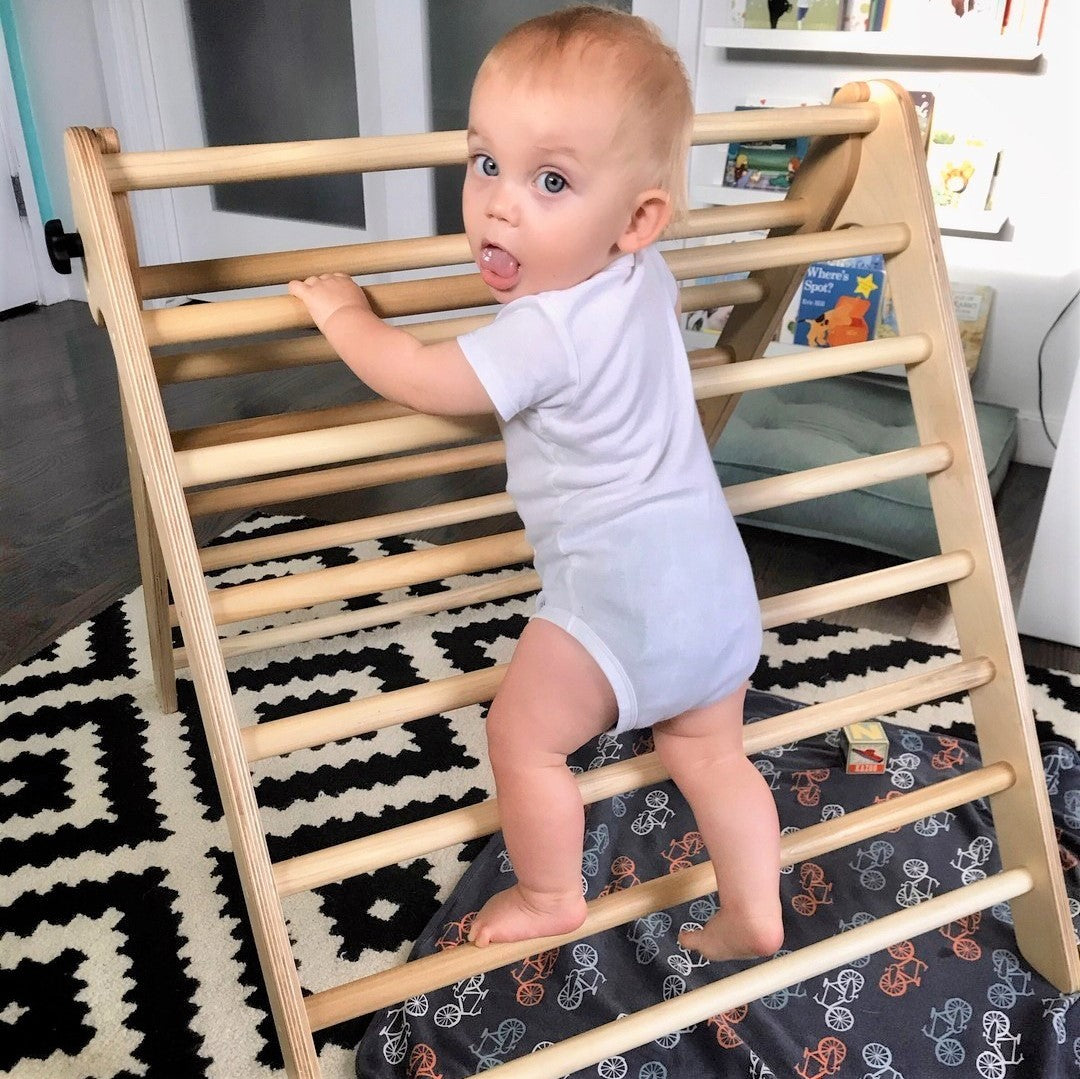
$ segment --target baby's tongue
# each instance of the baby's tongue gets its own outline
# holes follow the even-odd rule
[[[481,268],[490,272],[493,276],[503,279],[511,279],[518,271],[518,261],[508,252],[496,246],[486,246],[482,249],[480,261]]]

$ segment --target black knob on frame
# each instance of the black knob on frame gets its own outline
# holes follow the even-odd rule
[[[62,274],[72,273],[71,258],[83,258],[84,252],[81,237],[78,232],[66,233],[60,219],[52,219],[44,224],[45,243],[48,255],[55,271]]]

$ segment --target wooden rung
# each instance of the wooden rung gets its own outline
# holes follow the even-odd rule
[[[764,287],[759,280],[745,279],[737,281],[719,282],[709,284],[684,286],[679,291],[680,310],[684,314],[694,311],[707,310],[724,306],[756,303],[761,301],[765,294]]]
[[[216,544],[201,550],[200,557],[205,572],[320,550],[324,548],[414,532],[514,512],[513,500],[505,492],[449,503],[252,539]],[[727,488],[726,496],[733,513],[739,515],[945,469],[952,463],[952,452],[943,442],[892,452],[745,483]]]
[[[323,744],[492,700],[506,670],[506,665],[500,665],[402,689],[377,693],[340,705],[332,706],[242,729],[241,734],[247,760],[253,762],[302,748]]]
[[[219,544],[201,549],[200,558],[204,572],[322,550],[326,548],[420,531],[514,512],[514,502],[507,493],[502,492],[452,502],[363,518],[273,535]]]
[[[803,265],[827,259],[874,254],[893,255],[907,249],[911,238],[910,228],[904,222],[882,225],[853,227],[822,232],[807,233],[692,247],[666,252],[664,256],[673,275],[679,280],[744,271],[753,271]]]
[[[460,946],[306,997],[306,1005],[313,1030],[319,1030],[400,1001],[506,965],[541,951],[566,945],[660,910],[691,901],[715,890],[715,878],[708,862],[618,891],[590,902],[586,921],[578,930],[562,935],[478,948]],[[1010,787],[1016,778],[1010,765],[1000,762],[823,822],[781,837],[781,865],[795,864]],[[822,941],[825,946],[839,950],[855,930]],[[1009,898],[1031,888],[1031,876],[1024,870],[1015,870],[1024,881],[1024,887],[1002,898]],[[796,952],[780,960],[770,960],[753,970],[800,955]],[[929,904],[921,904],[902,913],[909,914]],[[832,958],[829,968],[845,960]],[[953,920],[951,915],[929,927]],[[991,904],[1000,901],[994,889]],[[859,949],[851,958],[865,954]]]
[[[800,949],[743,970],[724,979],[626,1016],[489,1070],[494,1079],[554,1079],[645,1044],[675,1030],[686,1028],[800,982],[807,981],[869,954],[879,951],[1029,892],[1034,886],[1032,874],[1024,868],[1004,871]],[[307,1002],[310,1017],[312,1007],[310,997]]]
[[[761,602],[762,621],[766,629],[842,611],[866,603],[875,602],[921,589],[956,582],[969,576],[974,568],[974,560],[968,551],[958,551],[926,558],[768,598]]]
[[[293,279],[334,272],[358,276],[470,264],[472,258],[465,234],[421,237],[177,263],[141,266],[138,278],[141,298],[150,299],[282,284]],[[714,206],[690,211],[685,220],[667,230],[662,239],[671,240],[785,227],[797,227],[805,222],[808,208],[803,198],[725,207]]]
[[[364,561],[359,563],[211,590],[207,598],[217,625],[235,622],[357,596],[371,594],[471,572],[483,571],[529,561],[533,553],[523,531],[513,531]],[[169,611],[175,619],[175,609]]]
[[[174,450],[179,451],[242,442],[260,438],[347,425],[357,424],[415,414],[411,409],[388,400],[376,399],[317,409],[302,410],[227,421],[191,428],[174,430],[171,434]]]
[[[259,651],[367,629],[421,615],[446,611],[536,591],[539,587],[539,576],[532,570],[497,578],[492,582],[444,591],[331,616],[310,619],[262,630],[250,631],[220,640],[220,651],[225,660]],[[172,651],[175,668],[188,667],[187,649],[182,647]]]
[[[159,354],[154,359],[155,372],[161,385],[331,363],[341,361],[324,337],[308,333],[301,337],[269,340],[251,344]],[[683,312],[757,302],[764,297],[764,288],[759,281],[743,280],[700,285],[687,285],[680,290],[680,303]],[[483,314],[406,324],[401,327],[422,343],[432,343],[463,335],[490,323],[495,315]]]
[[[246,443],[196,446],[176,451],[175,461],[182,484],[189,487],[328,464],[367,456],[377,456],[455,440],[478,438],[498,431],[494,417],[435,417],[411,413],[382,420],[267,436]],[[720,364],[692,372],[696,399],[735,394],[762,387],[804,381],[898,364],[911,365],[927,359],[933,345],[926,335],[916,334],[821,350],[747,360],[738,364]],[[254,423],[239,429],[255,430]]]
[[[466,134],[461,130],[397,136],[371,136],[310,141],[193,148],[183,150],[102,154],[101,163],[110,191],[119,192],[303,176],[369,172],[464,163],[466,156]],[[692,139],[695,145],[735,141],[770,140],[778,136],[797,136],[865,134],[875,129],[880,115],[877,104],[867,103],[813,106],[727,113],[702,114],[695,117]]]
[[[904,250],[910,242],[910,229],[904,222],[823,232],[786,235],[756,240],[700,246],[664,252],[664,257],[677,280],[806,264],[817,260],[868,254],[891,255]],[[148,345],[155,346],[311,327],[312,321],[304,304],[293,296],[285,295],[141,311],[141,320]],[[374,312],[383,319],[492,305],[491,293],[477,272],[369,285],[364,288]]]
[[[307,332],[304,336],[263,341],[250,344],[158,354],[154,358],[155,373],[161,385],[330,363],[340,363],[340,359],[322,335]],[[489,323],[494,317],[488,314],[436,320],[404,326],[410,334],[425,343],[462,335]]]
[[[240,509],[271,506],[278,503],[345,491],[350,491],[474,469],[502,465],[505,460],[505,446],[500,440],[363,463],[186,493],[187,508],[193,517]]]
[[[493,800],[277,863],[273,869],[280,894],[284,896],[417,857],[494,832],[499,826],[497,801]],[[806,707],[745,726],[743,734],[744,752],[752,754],[842,727],[986,685],[994,676],[993,664],[982,658],[952,664],[831,701]],[[431,707],[429,698],[423,698],[424,711],[402,712],[393,701],[379,706],[362,700],[319,711],[323,719],[336,712],[337,726],[324,727],[310,736],[303,726],[310,713],[243,729],[242,736],[251,760],[311,746],[446,710],[447,706]],[[584,804],[627,792],[647,782],[657,782],[667,777],[654,753],[580,774],[577,779]],[[497,684],[481,688],[494,694]],[[384,695],[395,698],[403,690]],[[477,697],[476,703],[490,698]]]
[[[733,395],[771,386],[784,385],[870,370],[895,364],[910,366],[925,361],[931,355],[932,343],[927,335],[917,334],[882,339],[831,348],[750,359],[731,364],[719,364],[693,371],[694,394],[698,400]]]
[[[191,487],[369,457],[383,456],[442,443],[473,441],[499,432],[495,416],[432,416],[410,413],[399,417],[309,431],[271,436],[233,445],[227,444],[201,447],[175,452],[175,462],[182,486]]]
[[[739,515],[874,485],[921,474],[931,474],[948,468],[953,460],[952,450],[942,442],[890,452],[762,479],[728,487],[725,492],[732,514]]]

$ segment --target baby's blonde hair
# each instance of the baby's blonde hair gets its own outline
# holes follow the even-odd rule
[[[534,75],[547,70],[555,72],[564,60],[580,61],[587,51],[589,67],[614,80],[624,103],[615,138],[629,160],[646,168],[645,182],[669,193],[673,221],[685,216],[687,203],[687,164],[693,120],[693,105],[686,71],[677,52],[665,43],[655,25],[642,18],[596,4],[580,4],[529,20],[509,31],[490,51],[481,69],[496,65],[506,73]]]

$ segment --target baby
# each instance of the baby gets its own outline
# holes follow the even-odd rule
[[[288,285],[341,357],[376,392],[424,413],[498,415],[506,444],[508,484],[534,550],[542,589],[488,714],[487,734],[504,835],[518,883],[490,899],[475,919],[469,938],[477,945],[569,933],[587,916],[580,880],[585,812],[566,757],[599,734],[651,726],[659,756],[692,808],[716,873],[721,908],[702,930],[682,933],[680,943],[714,959],[771,955],[782,943],[778,820],[770,790],[742,750],[743,700],[762,645],[759,610],[747,556],[720,489],[698,417],[677,318],[677,287],[654,243],[683,204],[693,106],[682,64],[647,21],[589,4],[525,22],[495,45],[476,77],[471,98],[463,211],[470,250],[501,309],[493,324],[453,340],[427,345],[374,316],[361,289],[343,275],[325,275]]]

